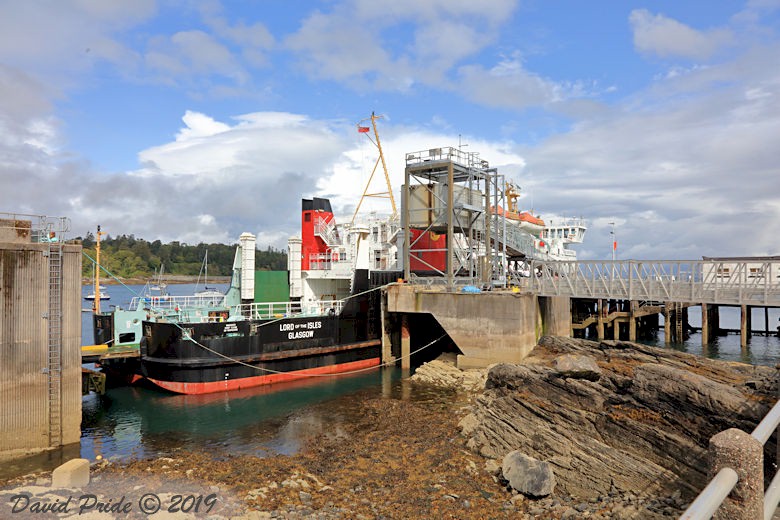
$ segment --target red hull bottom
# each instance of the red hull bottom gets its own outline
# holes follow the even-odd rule
[[[241,389],[301,379],[317,375],[342,373],[374,367],[380,365],[380,357],[369,359],[283,373],[258,376],[221,381],[207,382],[178,382],[164,381],[148,378],[149,381],[166,390],[181,394],[203,394]]]

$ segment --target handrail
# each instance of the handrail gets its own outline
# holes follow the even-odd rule
[[[737,472],[730,468],[723,468],[718,473],[710,482],[681,516],[679,520],[707,520],[711,518],[720,507],[723,502],[737,484],[738,478]]]
[[[723,467],[689,506],[679,520],[705,520],[710,518],[720,507],[738,483],[738,476],[735,470],[730,467]],[[754,439],[763,447],[780,425],[780,401],[778,401],[759,423],[750,435]],[[763,493],[763,520],[771,520],[780,502],[780,471],[778,471],[767,488]],[[757,463],[763,465],[763,455]]]
[[[235,314],[244,316],[250,319],[271,319],[281,317],[295,317],[322,316],[330,314],[339,314],[343,308],[344,300],[319,300],[307,302],[264,302],[239,305],[231,309],[231,315]]]
[[[751,435],[762,444],[765,444],[780,424],[780,401],[778,401],[768,413],[764,417],[751,434]]]

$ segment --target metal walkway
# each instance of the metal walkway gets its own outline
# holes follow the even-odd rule
[[[542,296],[566,296],[578,298],[628,300],[659,302],[690,302],[723,305],[743,305],[780,307],[780,262],[756,261],[731,262],[711,261],[629,261],[529,262],[531,276],[522,280],[522,286]]]

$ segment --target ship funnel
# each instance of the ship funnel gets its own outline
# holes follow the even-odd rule
[[[255,273],[255,262],[256,236],[250,233],[246,232],[239,237],[239,241],[242,253],[241,256],[241,298],[242,302],[253,302],[255,285],[254,281]]]

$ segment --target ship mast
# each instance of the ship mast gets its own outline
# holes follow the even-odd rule
[[[93,313],[97,314],[101,312],[100,305],[101,296],[100,287],[100,236],[106,234],[105,232],[101,232],[101,228],[99,224],[97,227],[96,242],[96,254],[95,267],[94,286]]]
[[[389,198],[392,209],[391,219],[397,219],[398,215],[390,181],[377,129],[376,120],[384,116],[377,116],[373,111],[371,117],[361,120],[357,125],[358,133],[368,134],[369,128],[360,124],[371,119],[375,141],[370,138],[367,134],[367,138],[377,147],[379,154],[373,169],[360,200],[357,206],[350,225],[354,224],[355,219],[364,200],[367,197]],[[369,188],[381,160],[387,187],[387,191],[372,193],[368,193]]]

